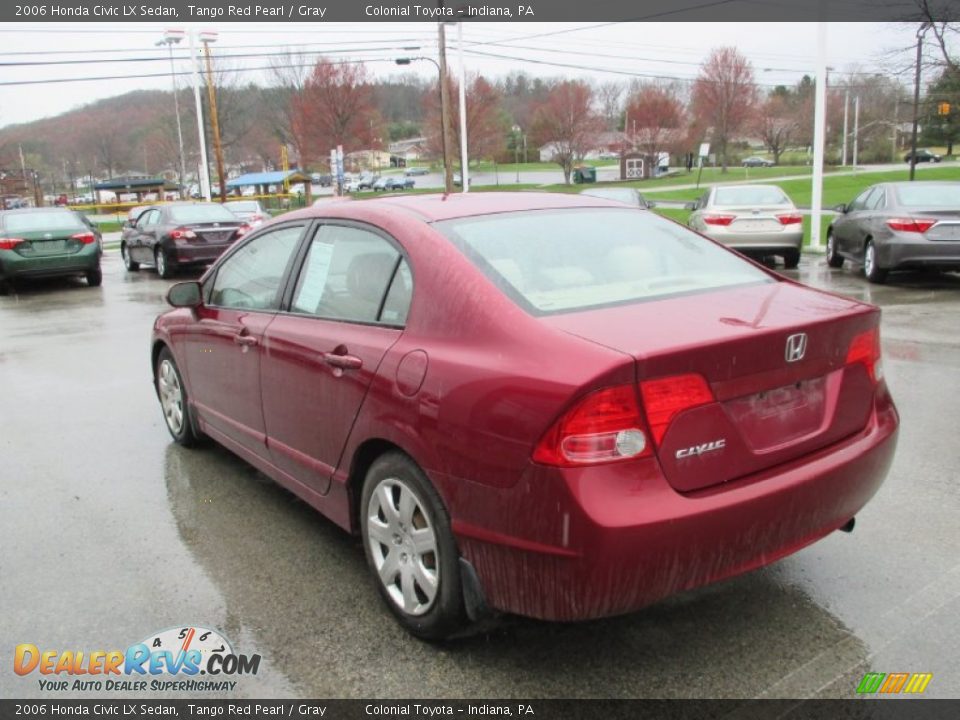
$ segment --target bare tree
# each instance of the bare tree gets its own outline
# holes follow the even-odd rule
[[[611,131],[618,129],[623,112],[623,104],[622,100],[625,89],[623,83],[616,81],[608,81],[595,85],[595,91],[599,113],[603,120],[606,130]]]
[[[722,172],[728,172],[728,145],[737,133],[744,129],[751,118],[758,96],[752,65],[735,47],[725,47],[713,50],[702,66],[693,90],[693,106],[696,113],[708,119],[712,127],[711,139],[721,160]]]
[[[598,132],[602,129],[602,120],[593,108],[594,95],[590,85],[580,81],[563,81],[554,86],[544,102],[535,111],[533,122],[533,136],[540,145],[547,145],[552,148],[553,160],[561,166],[566,184],[570,184],[570,176],[575,162],[583,158],[586,153],[595,147]]]

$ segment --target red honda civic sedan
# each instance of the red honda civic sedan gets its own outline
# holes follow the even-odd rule
[[[167,298],[175,308],[156,319],[152,343],[154,383],[168,427],[176,442],[189,446],[206,436],[223,445],[362,539],[376,585],[394,615],[411,633],[430,639],[450,637],[493,611],[566,622],[630,612],[670,595],[773,562],[838,529],[846,529],[883,481],[894,454],[899,418],[882,376],[877,307],[802,286],[651,212],[580,194],[479,193],[448,196],[406,196],[318,207],[284,215],[236,243],[199,281],[173,285]]]

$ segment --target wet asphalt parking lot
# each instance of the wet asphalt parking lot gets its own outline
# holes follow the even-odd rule
[[[121,650],[167,627],[194,625],[221,629],[239,652],[263,656],[259,674],[242,678],[230,697],[508,698],[581,697],[851,697],[864,672],[931,672],[927,697],[960,697],[955,648],[960,647],[960,496],[959,492],[960,275],[894,275],[887,286],[869,286],[856,269],[829,270],[818,256],[805,256],[798,274],[801,281],[881,305],[885,373],[902,417],[899,449],[887,482],[858,518],[854,533],[833,535],[765,569],[679,596],[629,616],[567,626],[510,618],[489,633],[441,647],[411,639],[387,614],[369,578],[360,543],[226,451],[213,447],[191,451],[171,444],[151,386],[148,355],[151,324],[169,285],[150,270],[127,274],[114,250],[104,257],[104,286],[90,289],[81,280],[57,280],[21,286],[15,296],[0,297],[0,697],[42,697],[36,674],[21,678],[11,670],[14,645],[31,642],[42,649]]]

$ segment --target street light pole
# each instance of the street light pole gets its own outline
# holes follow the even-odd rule
[[[426,61],[434,64],[438,71],[439,87],[439,94],[441,109],[441,120],[443,127],[441,131],[441,141],[444,166],[445,186],[445,192],[452,193],[452,173],[451,169],[447,128],[448,124],[446,111],[448,99],[445,89],[444,72],[439,63],[429,57],[419,56],[417,57],[404,57],[395,59],[395,63],[402,66],[409,65],[414,61]],[[442,34],[442,22],[441,27]]]
[[[827,26],[825,22],[818,23],[815,99],[813,175],[812,181],[811,246],[818,251],[822,245],[820,237],[823,190],[823,171],[826,122]]]
[[[190,46],[193,88],[197,119],[199,140],[200,158],[199,178],[202,197],[209,202],[211,197],[208,169],[208,160],[201,98],[200,97],[198,67],[199,61],[196,50],[195,35],[192,29],[189,33],[189,42]]]
[[[909,175],[909,180],[913,181],[915,177],[918,131],[920,86],[921,80],[922,56],[922,49],[923,37],[930,26],[930,22],[924,22],[919,27],[916,35],[917,39],[917,46],[915,76],[914,96],[910,162]]]
[[[213,80],[210,50],[210,43],[215,42],[217,36],[215,32],[205,31],[200,33],[200,39],[203,44],[206,68],[206,77],[208,94],[210,106],[211,122],[214,138],[214,145],[215,157],[219,182],[219,194],[221,203],[226,202],[226,180],[224,168],[218,114],[216,102],[216,93]]]
[[[846,88],[844,94],[844,105],[843,128],[842,151],[842,161],[841,165],[845,167],[847,164],[847,153],[848,131],[849,103],[849,88]]]
[[[180,198],[184,199],[184,185],[186,174],[184,150],[181,121],[172,50],[174,44],[178,44],[183,40],[184,30],[165,30],[163,39],[155,43],[156,46],[166,45],[168,49],[171,72],[171,78],[174,100],[178,142],[180,178],[179,184]]]

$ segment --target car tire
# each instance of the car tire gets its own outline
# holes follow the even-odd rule
[[[131,259],[128,247],[126,243],[121,243],[121,255],[125,268],[129,271],[133,272],[139,270],[139,263],[134,261]]]
[[[390,452],[375,460],[366,474],[360,501],[360,530],[367,560],[379,592],[390,610],[402,626],[412,634],[424,640],[441,640],[449,638],[463,629],[467,623],[460,574],[459,553],[451,530],[449,517],[435,489],[420,468],[407,456],[399,452]]]
[[[879,284],[885,282],[888,271],[879,267],[876,255],[876,250],[873,241],[868,241],[864,250],[864,273],[868,281]]]
[[[91,287],[99,287],[102,283],[102,268],[98,265],[97,267],[87,272],[86,277],[87,284]]]
[[[169,279],[173,274],[173,270],[170,265],[168,256],[165,250],[161,246],[157,246],[154,251],[155,267],[160,278]]]
[[[185,447],[192,447],[198,444],[202,436],[195,428],[188,400],[188,395],[180,372],[172,353],[165,346],[158,355],[154,376],[157,395],[163,412],[165,424],[175,442]]]
[[[785,269],[796,269],[800,262],[801,254],[799,250],[792,250],[784,253],[783,258]]]
[[[841,268],[844,262],[843,256],[838,253],[836,247],[836,242],[832,231],[828,231],[827,237],[826,260],[829,267],[834,268]]]

